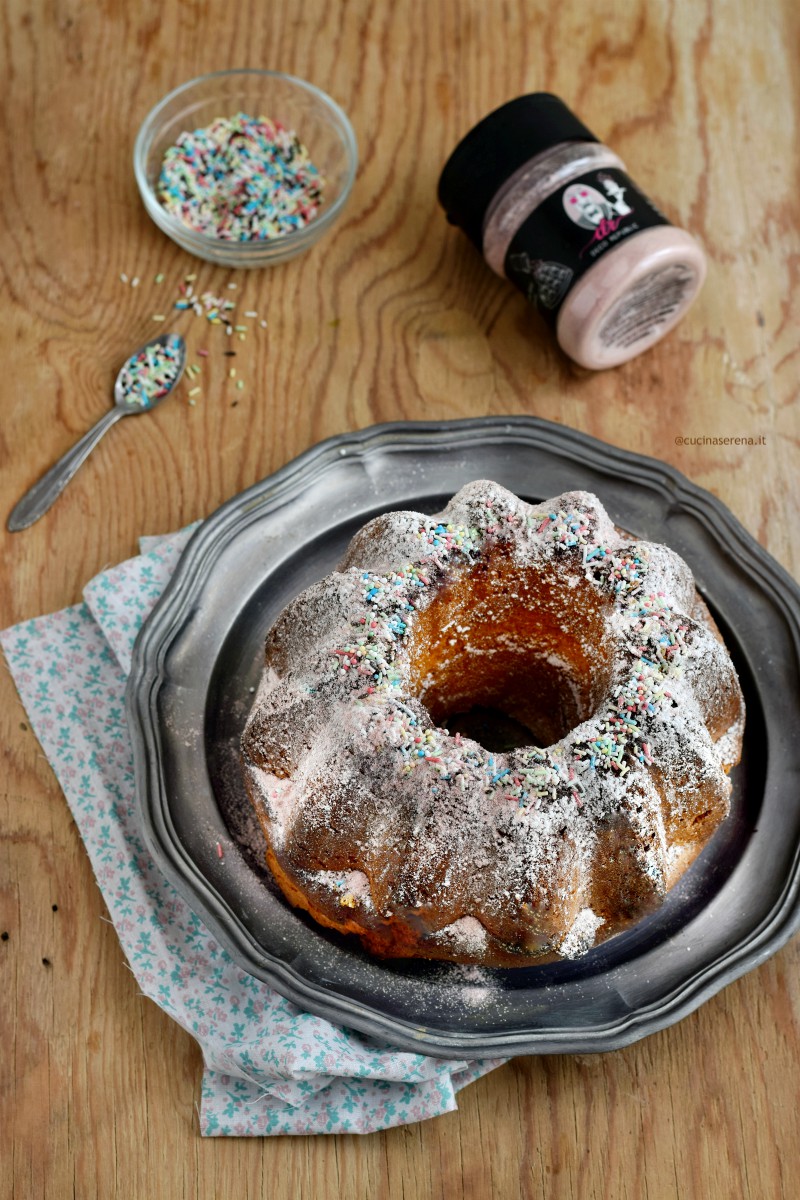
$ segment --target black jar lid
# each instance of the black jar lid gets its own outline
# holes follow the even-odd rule
[[[600,141],[559,98],[549,93],[534,93],[519,97],[496,109],[474,127],[458,144],[443,168],[438,187],[438,198],[450,223],[459,226],[481,250],[484,215],[499,187],[528,160],[560,143],[571,141]]]

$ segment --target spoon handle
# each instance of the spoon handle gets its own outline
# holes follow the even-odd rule
[[[34,484],[15,506],[6,522],[9,532],[16,532],[28,527],[41,517],[55,501],[108,429],[126,413],[122,408],[114,407],[107,411],[101,419]]]

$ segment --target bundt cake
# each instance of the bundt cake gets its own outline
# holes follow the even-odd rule
[[[241,742],[248,791],[266,836],[268,865],[286,898],[326,926],[358,935],[366,949],[379,956],[412,956],[486,965],[521,965],[579,955],[656,908],[729,812],[729,771],[740,756],[745,705],[728,652],[683,560],[667,547],[636,540],[615,527],[596,496],[577,490],[531,506],[491,481],[465,485],[437,517],[399,511],[374,518],[354,537],[339,570],[300,594],[282,613],[267,637],[265,670]]]

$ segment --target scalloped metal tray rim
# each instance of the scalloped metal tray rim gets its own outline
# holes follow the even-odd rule
[[[345,456],[367,456],[386,446],[405,452],[437,442],[452,450],[500,440],[530,445],[570,461],[580,460],[609,475],[615,468],[663,496],[708,529],[723,550],[733,555],[783,616],[800,664],[800,588],[784,569],[754,540],[721,501],[660,460],[629,452],[572,429],[534,417],[508,416],[437,422],[390,422],[324,440],[220,507],[196,530],[159,602],[139,633],[134,649],[126,704],[133,745],[138,805],[144,837],[150,853],[177,890],[239,964],[302,1007],[404,1049],[447,1057],[598,1051],[619,1048],[679,1021],[728,984],[772,956],[800,927],[800,844],[777,900],[768,915],[736,945],[656,1001],[610,1023],[562,1029],[536,1026],[503,1034],[436,1029],[408,1022],[309,982],[291,966],[274,958],[261,946],[199,872],[185,852],[172,822],[161,770],[156,700],[163,681],[166,652],[184,623],[197,574],[208,570],[219,548],[233,539],[243,525],[290,500],[293,493]]]

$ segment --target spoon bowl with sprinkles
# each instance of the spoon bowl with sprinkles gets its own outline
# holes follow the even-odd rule
[[[120,370],[114,386],[114,405],[19,501],[8,518],[7,527],[10,532],[17,532],[30,526],[47,511],[58,497],[108,429],[123,417],[151,411],[171,393],[179,382],[185,368],[186,350],[184,339],[175,333],[165,333],[150,341],[130,355]]]

